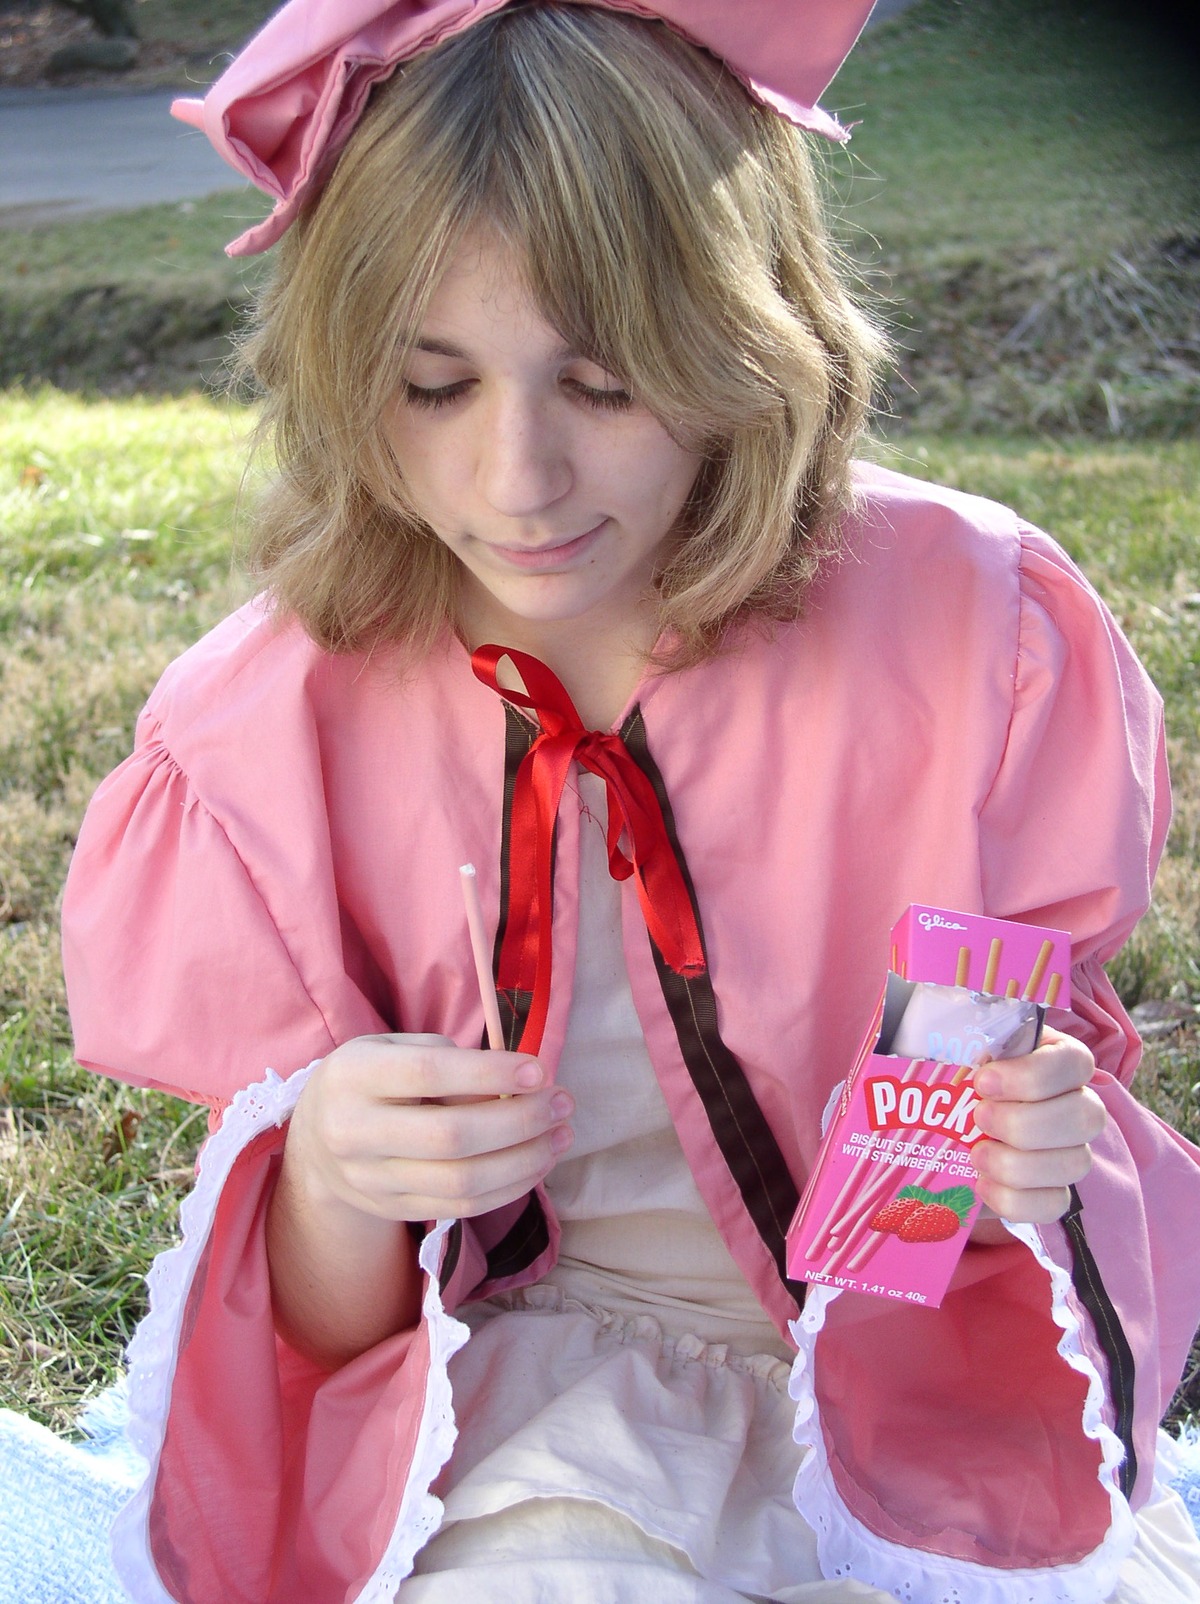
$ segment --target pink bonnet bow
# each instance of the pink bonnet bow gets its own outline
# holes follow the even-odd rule
[[[307,197],[323,183],[364,108],[370,89],[399,65],[503,7],[509,0],[290,0],[254,36],[202,100],[175,100],[172,115],[203,130],[224,160],[277,200],[271,215],[225,248],[232,257],[265,251],[283,234]],[[816,104],[848,54],[875,0],[572,0],[660,20],[721,59],[757,99],[797,125],[841,142],[849,132]]]

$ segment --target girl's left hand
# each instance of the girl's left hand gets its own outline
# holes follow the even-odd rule
[[[1059,1219],[1070,1205],[1070,1188],[1091,1170],[1090,1144],[1102,1133],[1108,1118],[1102,1101],[1088,1086],[1096,1066],[1090,1050],[1073,1038],[1047,1028],[1037,1049],[1030,1055],[985,1063],[973,1079],[979,1096],[973,1119],[985,1136],[970,1149],[979,1178],[977,1193],[986,1204],[971,1239],[985,1242],[1009,1239],[992,1213],[1020,1223],[1044,1224]]]

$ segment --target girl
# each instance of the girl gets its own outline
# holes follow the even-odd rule
[[[841,137],[816,103],[870,7],[844,0],[529,5],[292,0],[190,113],[280,204],[235,250],[283,241],[247,357],[262,384],[278,470],[258,516],[253,559],[268,589],[169,669],[141,720],[136,751],[93,801],[66,892],[66,959],[80,1057],[96,1068],[210,1103],[214,1126],[177,1248],[153,1272],[153,1308],[130,1353],[136,1432],[153,1468],[117,1527],[118,1564],[133,1597],[182,1603],[498,1600],[1185,1600],[1200,1593],[1200,1545],[1154,1477],[1155,1429],[1197,1321],[1200,1266],[1168,1233],[1200,1195],[1196,1154],[1127,1095],[1138,1043],[1102,969],[1144,907],[1166,820],[1158,702],[1109,616],[1058,547],[1001,508],[852,463],[881,346],[845,290],[824,232],[802,130]],[[819,1139],[822,1113],[869,1017],[893,919],[913,901],[1070,928],[1073,1008],[1033,1054],[980,1071],[979,1191],[991,1207],[939,1311],[806,1290],[786,1276],[783,1236]],[[464,860],[478,864],[509,1050],[488,1051],[455,879]]]

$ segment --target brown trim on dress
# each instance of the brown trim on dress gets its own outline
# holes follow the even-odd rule
[[[548,1224],[537,1192],[530,1192],[525,1207],[505,1236],[488,1251],[486,1280],[489,1282],[518,1274],[539,1258],[548,1249],[550,1240]]]
[[[1110,1388],[1114,1410],[1114,1429],[1125,1450],[1125,1457],[1118,1471],[1120,1489],[1127,1499],[1131,1496],[1137,1476],[1138,1464],[1133,1437],[1135,1365],[1132,1349],[1102,1280],[1084,1230],[1082,1202],[1077,1187],[1071,1186],[1071,1206],[1062,1221],[1072,1253],[1072,1283],[1076,1294],[1092,1319],[1097,1338],[1108,1362]]]
[[[781,1282],[799,1308],[803,1303],[806,1286],[786,1275],[786,1232],[799,1199],[796,1184],[741,1065],[720,1037],[715,996],[708,967],[703,974],[687,978],[670,970],[651,940],[660,983],[691,1081],[704,1107],[712,1132],[753,1222],[776,1265]],[[654,787],[663,815],[670,844],[679,865],[703,940],[703,925],[690,873],[681,848],[671,807],[661,774],[649,751],[640,706],[633,711],[620,732],[628,750]]]

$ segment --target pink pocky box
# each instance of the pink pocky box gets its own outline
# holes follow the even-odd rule
[[[834,1106],[809,1180],[788,1232],[787,1260],[790,1277],[938,1307],[981,1207],[969,1150],[981,1135],[974,1123],[973,1073],[983,1062],[1033,1051],[1046,1007],[1069,1004],[1070,936],[1064,932],[914,904],[892,929],[890,969],[859,1053]]]

